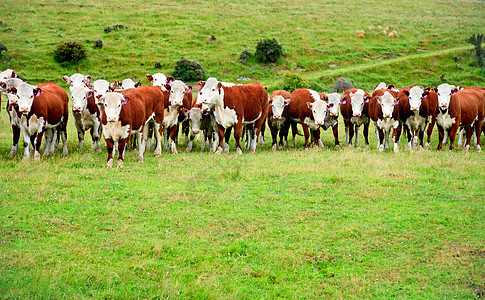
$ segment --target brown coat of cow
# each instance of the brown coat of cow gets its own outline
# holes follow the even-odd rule
[[[399,119],[399,105],[394,105],[391,117],[387,119],[383,116],[382,107],[378,100],[378,98],[382,97],[385,92],[389,92],[397,100],[397,94],[394,90],[388,89],[380,89],[373,92],[372,96],[369,102],[369,115],[370,119],[374,121],[378,140],[377,148],[382,151],[384,149],[389,150],[389,145],[390,127],[389,131],[385,132],[384,126],[378,125],[381,123],[397,122],[397,126],[393,127],[392,133],[392,137],[395,143],[394,151],[397,151],[396,145],[399,141],[401,132],[401,125]],[[383,144],[384,138],[385,140],[385,144]]]
[[[279,119],[274,117],[272,107],[268,107],[267,120],[272,136],[272,149],[276,150],[278,131],[280,139],[279,145],[280,147],[287,146],[287,139],[290,123],[289,112],[289,104],[285,104],[285,106],[281,115]],[[276,95],[282,96],[285,99],[290,99],[291,95],[288,91],[282,90],[274,90],[269,97],[270,105]]]
[[[183,100],[183,104],[177,108],[177,122],[172,125],[163,128],[164,136],[164,150],[168,151],[170,146],[169,143],[169,138],[176,144],[178,143],[179,123],[182,123],[184,135],[188,136],[188,125],[187,114],[191,107],[193,98],[191,91],[185,93]],[[164,104],[165,116],[168,116],[169,112],[172,108],[169,100],[170,94],[170,90],[163,90],[164,100]]]
[[[342,102],[340,106],[340,111],[343,118],[345,127],[346,135],[346,144],[352,144],[352,140],[355,132],[356,136],[355,142],[355,146],[358,146],[358,132],[361,125],[364,124],[363,133],[365,140],[365,144],[369,146],[368,135],[368,131],[370,122],[369,117],[369,103],[370,95],[364,91],[364,97],[365,99],[361,114],[359,116],[355,116],[352,108],[350,95],[351,93],[355,94],[358,90],[357,88],[352,88],[345,91],[342,97]]]

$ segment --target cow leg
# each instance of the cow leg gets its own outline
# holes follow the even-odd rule
[[[455,141],[456,134],[459,128],[459,123],[457,120],[458,124],[454,123],[449,131],[448,137],[450,142],[450,148],[449,148],[452,152],[454,149],[454,139]],[[466,142],[469,143],[469,140]]]
[[[154,130],[156,135],[157,128],[156,130],[155,126],[156,128],[157,121],[155,120],[151,120],[148,124],[144,125],[148,127],[148,131],[146,136],[147,138],[145,152],[147,152],[151,151],[152,142],[151,144],[152,137],[154,134]],[[156,140],[157,138],[155,136],[155,144],[157,140]],[[156,147],[155,150],[156,152]]]
[[[475,126],[476,126],[474,131],[475,137],[474,139],[476,148],[479,153],[481,150],[480,136],[481,136],[483,120],[484,118],[482,117],[477,120],[477,122],[475,122]]]
[[[155,116],[155,120],[153,124],[153,128],[151,131],[152,131],[154,135],[155,153],[155,157],[159,157],[161,156],[162,148],[162,144],[161,146],[162,141],[163,127],[163,116]],[[150,129],[149,127],[147,139],[149,137],[150,137],[151,133],[150,133]],[[148,149],[152,147],[147,145]]]
[[[218,134],[218,146],[216,152],[215,150],[215,154],[221,154],[223,150],[224,135],[225,133],[224,127],[223,127],[219,124],[217,124]]]
[[[143,156],[146,148],[146,145],[145,145],[147,137],[148,131],[148,126],[142,126],[136,135],[138,144],[138,162],[143,162],[144,158]]]
[[[281,129],[279,134],[280,136],[280,142],[281,144],[281,139],[283,139],[283,144],[282,146],[287,148],[288,146],[288,142],[287,140],[289,132],[290,123],[287,121]]]
[[[438,151],[442,150],[443,141],[444,137],[444,128],[439,125],[437,126],[438,130],[438,135],[439,133],[438,140],[439,140],[437,150]]]
[[[93,142],[92,147],[92,149],[98,152],[101,152],[100,139],[100,123],[96,121],[95,121],[93,126],[91,129],[91,134]]]
[[[295,122],[291,122],[292,136],[292,141],[290,145],[291,148],[294,148],[295,146],[295,138],[297,134],[298,130],[297,132],[297,124]]]
[[[399,146],[401,127],[399,126],[393,130],[392,136],[394,144],[394,149],[393,147],[394,153],[399,152]]]
[[[354,142],[355,147],[358,147],[359,145],[359,133],[360,125],[356,124],[352,124],[350,130],[350,136],[351,136],[350,140],[350,144],[352,144],[352,140],[355,133],[355,144]],[[355,130],[354,128],[355,125]]]
[[[432,133],[435,122],[433,118],[429,124],[428,123],[427,130],[427,138],[425,146],[429,146],[430,144],[431,135]]]
[[[258,140],[259,138],[257,129],[253,127],[251,131],[251,135],[252,137],[250,151],[251,153],[255,153],[256,148],[258,144]]]
[[[120,139],[118,142],[118,149],[119,151],[117,165],[118,168],[123,168],[124,161],[126,148],[127,143],[129,139],[130,138],[126,138],[124,139]],[[130,134],[131,136],[131,133]]]
[[[363,136],[364,134],[365,142],[366,146],[369,147],[369,144],[368,135],[370,122],[366,122],[368,123],[364,123]]]
[[[24,141],[24,153],[23,160],[28,160],[30,157],[30,153],[31,139],[27,132],[27,131],[22,128],[21,129]]]
[[[20,128],[14,125],[12,125],[12,127],[13,143],[12,148],[8,156],[11,157],[15,157],[16,153],[17,155],[18,148],[18,144],[20,136]]]
[[[165,127],[163,128],[164,144],[164,151],[169,151],[169,136],[168,131],[169,133],[170,128]]]
[[[84,131],[80,118],[80,116],[78,117],[75,116],[79,114],[76,114],[74,115],[75,119],[75,125],[77,132],[79,144],[79,148],[83,148],[84,144],[84,140],[85,130]]]
[[[470,147],[471,137],[473,133],[473,126],[468,126],[464,128],[460,131],[460,135],[461,133],[461,131],[465,131],[466,135],[466,142],[464,147],[464,151],[467,153]]]
[[[448,143],[449,135],[449,131],[451,130],[445,130],[445,133],[443,143],[444,144],[446,145]]]
[[[33,140],[32,141],[32,145],[34,145],[34,161],[39,162],[41,157],[40,154],[40,148],[42,140],[44,129],[43,129],[35,135],[32,136]]]
[[[313,131],[312,130],[312,135],[314,138],[315,144],[317,145],[321,148],[325,148],[322,141],[320,137],[320,128],[317,129]]]
[[[238,122],[234,125],[234,130],[235,146],[236,154],[241,155],[242,153],[242,148],[240,142],[242,130],[242,118],[238,118]]]
[[[55,133],[53,128],[51,128],[45,130],[45,136],[44,141],[45,139],[44,148],[44,152],[42,156],[45,157],[47,157],[53,154],[54,142],[54,137]]]
[[[309,137],[310,135],[308,127],[303,121],[304,120],[301,120],[301,124],[304,132],[305,142],[304,147],[305,151],[308,151],[309,149]]]
[[[265,135],[266,121],[265,123],[266,118],[264,118],[262,123],[258,134],[259,144],[261,146],[263,146],[265,142],[264,133]],[[267,114],[268,113],[264,114],[267,115]],[[256,127],[258,127],[257,125]]]
[[[113,164],[113,148],[114,144],[113,140],[109,139],[105,139],[106,144],[108,153],[107,166],[107,168],[112,168]]]
[[[335,141],[335,148],[338,149],[340,148],[338,136],[338,123],[335,125],[334,125],[332,129],[333,129],[333,133]]]
[[[172,154],[178,154],[177,147],[177,142],[178,128],[178,124],[176,124],[171,128],[170,133],[170,138],[172,142],[171,143],[171,148]]]
[[[272,139],[272,148],[271,146],[272,151],[276,151],[277,145],[277,140],[278,130],[272,126],[269,126],[270,128]],[[281,136],[281,131],[280,134]]]
[[[378,146],[377,149],[382,152],[383,150],[384,152],[384,139],[385,135],[382,129],[376,126],[377,138],[377,142]]]
[[[194,138],[195,140],[196,135],[192,132],[191,131],[189,141],[188,143],[185,151],[188,152],[189,152],[192,150],[193,142]],[[203,145],[204,147],[205,142],[205,138],[204,137]]]
[[[423,148],[424,144],[423,146],[424,138],[424,127],[423,129],[419,129],[419,147],[422,148]]]
[[[344,124],[346,136],[345,143],[346,147],[347,146],[350,144],[349,137],[349,123],[350,123],[348,119],[344,119]],[[351,127],[354,124],[350,124]]]
[[[68,154],[67,135],[67,117],[65,117],[62,122],[61,126],[59,126],[57,131],[58,135],[57,136],[56,145],[58,145],[59,141],[59,135],[62,140],[63,144],[63,151],[62,155],[65,156],[69,155]]]
[[[227,128],[224,134],[224,141],[223,148],[224,152],[228,153],[229,151],[229,143],[232,129],[234,128],[232,127],[228,127],[230,128]]]

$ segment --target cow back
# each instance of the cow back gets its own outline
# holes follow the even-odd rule
[[[471,88],[466,88],[451,96],[451,98],[448,110],[451,118],[456,118],[461,121],[461,125],[469,125],[473,123],[479,115],[479,111],[483,117],[483,111],[482,100],[483,94],[479,90]]]
[[[285,90],[276,90],[272,92],[269,98],[272,99],[276,96],[279,95],[286,99],[290,99],[291,95],[292,94]]]
[[[164,103],[165,98],[163,93],[159,87],[154,86],[150,85],[141,86],[136,89],[139,93],[143,95],[145,106],[145,114],[147,118],[154,114],[156,115],[161,114],[163,115]]]
[[[68,111],[69,111],[68,106],[69,98],[66,91],[62,87],[56,83],[51,82],[47,82],[36,86],[43,90],[39,96],[35,97],[32,106],[31,113],[35,114],[38,116],[44,116],[48,124],[57,124],[64,118],[66,122],[69,114]]]
[[[246,120],[250,121],[255,120],[262,116],[266,111],[268,104],[268,98],[266,89],[262,85],[257,82],[247,84],[231,86],[231,87],[222,86],[224,93],[224,105],[231,109],[235,109],[238,116],[242,116]]]
[[[129,89],[120,92],[128,99],[127,103],[123,104],[120,115],[121,126],[130,125],[132,130],[139,130],[141,126],[145,124],[147,117],[145,111],[145,101],[142,93],[139,92],[137,87],[137,89]],[[103,119],[105,118],[105,114],[103,114]]]
[[[310,109],[307,104],[315,101],[308,89],[295,89],[291,94],[289,108],[289,116],[294,119],[307,117],[312,118],[312,113]]]
[[[374,91],[369,102],[369,117],[375,122],[379,119],[383,118],[382,108],[380,104],[377,99],[377,98],[382,96],[386,91],[390,93],[394,98],[398,98],[398,93],[393,90],[389,89],[380,89],[375,91]],[[393,119],[398,120],[399,118],[399,105],[395,105],[394,108],[392,116]]]

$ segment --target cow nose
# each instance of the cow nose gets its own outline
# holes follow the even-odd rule
[[[199,130],[193,130],[194,135],[195,134],[198,134],[199,132]]]
[[[74,106],[73,109],[73,111],[81,111],[81,107],[79,106]]]
[[[117,118],[115,117],[107,117],[107,120],[110,122],[116,121]]]
[[[9,102],[12,104],[18,104],[18,101],[15,99],[13,99]]]
[[[331,112],[330,115],[333,116],[337,116],[337,113],[335,112]]]
[[[444,102],[440,104],[440,106],[445,107],[447,106],[447,103],[444,103]]]
[[[411,108],[413,111],[417,111],[418,109],[418,107],[413,107]]]
[[[24,106],[22,108],[21,106],[19,110],[21,111],[19,112],[29,112],[29,108]]]
[[[206,112],[207,110],[208,112],[208,108],[206,107],[202,107],[202,111]]]
[[[354,111],[353,116],[360,116],[361,114],[359,112],[355,112]]]
[[[277,119],[281,119],[281,116],[279,115],[275,115],[276,120]]]
[[[324,124],[323,123],[323,121],[315,121],[315,124],[320,125]]]
[[[391,116],[391,114],[384,114],[385,119],[386,118],[390,118]]]

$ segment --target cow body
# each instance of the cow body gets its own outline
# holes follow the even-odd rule
[[[478,138],[481,135],[481,125],[484,119],[485,99],[485,93],[477,88],[466,88],[458,92],[454,86],[443,84],[437,87],[439,109],[436,118],[439,134],[439,142],[437,150],[441,150],[445,133],[447,131],[450,142],[450,150],[454,150],[454,140],[459,127],[464,127],[466,134],[465,152],[470,148],[470,139],[474,131]],[[481,150],[480,140],[477,140],[477,151]]]
[[[242,154],[242,150],[240,141],[243,124],[251,124],[250,137],[250,152],[254,152],[256,148],[257,138],[260,134],[262,125],[265,119],[268,107],[268,98],[266,89],[257,82],[242,85],[226,86],[221,82],[214,78],[209,78],[206,83],[201,83],[201,88],[198,95],[198,104],[209,104],[213,106],[214,117],[218,127],[219,143],[216,153],[220,154],[223,149],[223,139],[225,134],[225,130],[234,126],[234,137],[236,141],[236,153]]]
[[[18,97],[18,113],[20,129],[24,139],[24,159],[29,159],[30,155],[30,144],[34,149],[34,158],[36,161],[40,160],[40,155],[39,151],[43,135],[45,131],[45,146],[44,157],[53,153],[57,144],[56,138],[61,135],[63,142],[63,154],[65,157],[68,153],[67,144],[67,134],[66,130],[68,117],[68,103],[69,99],[67,93],[56,83],[49,82],[36,86],[32,86],[26,83],[20,84],[16,89],[16,93]]]
[[[316,138],[315,141],[320,147],[323,147],[323,143],[319,138],[319,133],[316,132],[324,123],[328,105],[325,101],[325,95],[309,89],[297,89],[292,92],[289,107],[289,116],[292,124],[300,123],[303,129],[305,138],[305,150],[309,149],[309,138],[310,134],[309,130],[311,130]],[[293,142],[297,133],[293,130]]]
[[[369,117],[374,121],[378,140],[377,145],[378,151],[389,150],[389,141],[391,132],[394,144],[394,153],[399,150],[400,129],[401,129],[399,118],[399,109],[397,95],[395,91],[388,89],[379,89],[374,92],[369,102]]]
[[[100,141],[102,128],[101,125],[101,116],[99,108],[95,101],[94,94],[86,87],[75,86],[77,87],[70,87],[72,102],[73,100],[73,109],[72,109],[75,125],[78,133],[79,147],[82,148],[84,144],[84,135],[87,130],[89,130],[93,141],[92,148],[98,151],[101,151]]]
[[[288,146],[287,138],[291,122],[288,113],[291,95],[292,94],[284,90],[277,90],[272,92],[269,98],[271,108],[268,109],[267,120],[268,118],[268,126],[270,129],[272,137],[272,150],[275,151],[277,146],[277,142],[278,132],[280,140],[279,143],[280,148]]]
[[[361,125],[363,125],[363,133],[365,140],[365,144],[369,146],[368,135],[368,130],[370,122],[369,113],[369,105],[370,95],[362,89],[353,88],[344,92],[340,109],[344,121],[346,136],[346,145],[352,144],[352,140],[355,132],[355,147],[359,146],[359,130]]]
[[[189,152],[192,150],[193,145],[193,141],[198,134],[202,133],[203,135],[202,147],[200,148],[204,151],[206,147],[211,151],[215,151],[213,146],[215,139],[215,135],[217,127],[215,120],[212,114],[209,110],[202,110],[202,104],[197,104],[197,94],[193,100],[191,109],[188,113],[188,118],[191,130],[190,135],[190,139],[187,146],[186,151]]]
[[[339,110],[341,103],[341,96],[337,93],[331,93],[323,96],[326,100],[327,98],[328,110],[324,120],[324,124],[320,127],[324,130],[331,128],[333,133],[335,146],[338,150],[339,146],[338,131],[338,124]],[[317,140],[320,136],[316,136]],[[319,129],[317,133],[319,134]]]
[[[10,121],[12,130],[13,144],[10,152],[8,157],[13,157],[17,154],[18,150],[18,142],[20,138],[21,131],[20,130],[20,120],[18,106],[18,99],[16,93],[16,88],[24,82],[18,78],[11,78],[9,79],[0,80],[0,91],[7,96],[7,101],[6,110],[9,116]],[[9,92],[7,91],[14,91],[10,88],[15,88],[15,93]]]

